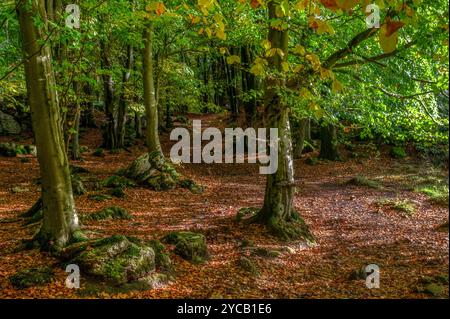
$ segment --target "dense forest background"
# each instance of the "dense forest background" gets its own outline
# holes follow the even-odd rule
[[[197,0],[149,1],[135,0],[5,0],[0,6],[0,284],[0,297],[228,298],[317,298],[448,297],[448,176],[449,132],[448,47],[449,43],[448,2],[441,0]],[[193,119],[202,120],[202,128],[278,128],[278,171],[260,176],[257,164],[240,164],[172,163],[169,154],[174,142],[169,138],[173,128],[191,128]],[[378,289],[368,289],[364,283],[368,264],[379,265],[382,280]],[[80,289],[67,288],[67,266],[76,265],[80,271]]]

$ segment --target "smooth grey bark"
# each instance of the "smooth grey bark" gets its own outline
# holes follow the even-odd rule
[[[70,242],[75,232],[79,227],[73,196],[67,155],[65,151],[61,120],[54,74],[52,68],[51,48],[45,40],[48,33],[47,17],[45,8],[46,2],[42,0],[32,0],[30,5],[18,4],[18,14],[22,41],[28,100],[30,105],[33,127],[42,182],[43,222],[39,233],[36,238],[44,248],[55,249],[60,249]],[[39,18],[44,22],[37,26],[34,21]]]
[[[267,127],[274,128],[278,128],[279,141],[278,150],[278,170],[273,174],[267,176],[264,203],[262,209],[252,220],[266,224],[279,238],[286,240],[303,239],[313,241],[313,237],[308,228],[294,208],[293,202],[295,190],[294,171],[294,166],[291,133],[289,117],[290,112],[288,106],[283,102],[281,97],[278,92],[279,88],[285,85],[284,81],[281,77],[275,76],[269,76],[266,80],[265,110],[266,122]],[[283,30],[279,30],[270,26],[269,29],[268,39],[274,48],[281,49],[284,53],[283,57],[277,54],[269,59],[269,65],[274,71],[282,72],[282,63],[287,60],[288,50],[289,34],[287,29]],[[276,2],[271,0],[268,4],[269,20],[276,19]]]

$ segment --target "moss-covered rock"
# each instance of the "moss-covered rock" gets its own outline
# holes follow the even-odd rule
[[[361,176],[357,176],[347,181],[348,186],[349,185],[360,186],[370,187],[368,188],[378,189],[382,188],[382,185],[377,181],[366,178],[368,177]]]
[[[123,175],[131,179],[156,191],[160,191],[172,189],[177,186],[180,176],[176,171],[173,166],[169,164],[161,153],[156,151],[154,152],[145,154],[134,161],[130,167],[123,171]]]
[[[144,277],[155,271],[155,255],[154,251],[150,246],[131,241],[125,236],[118,235],[95,241],[79,243],[66,248],[62,255],[71,263],[77,264],[83,273],[87,275],[97,277],[110,283],[119,285],[134,281]]]
[[[155,262],[157,269],[169,274],[172,274],[174,270],[173,265],[170,258],[165,246],[158,240],[152,240],[147,243],[150,247],[152,247],[155,253]]]
[[[255,276],[259,274],[259,272],[258,268],[254,262],[250,259],[244,256],[241,256],[238,260],[238,266],[239,266],[246,271]]]
[[[108,207],[101,210],[97,212],[87,215],[83,216],[82,219],[84,221],[92,221],[115,219],[125,219],[129,220],[133,217],[124,209],[120,207],[116,206],[111,206],[113,207]]]
[[[54,275],[53,270],[49,267],[39,267],[37,268],[30,268],[18,271],[13,275],[9,277],[9,280],[14,287],[19,289],[23,289],[31,287],[45,284],[51,282]]]
[[[188,189],[190,191],[195,194],[200,194],[204,192],[205,187],[196,183],[191,179],[183,179],[178,182],[178,185],[182,188]]]
[[[201,263],[210,257],[207,248],[206,239],[204,235],[197,233],[185,231],[181,231],[179,232],[174,232],[170,233],[163,238],[163,242],[175,245],[175,249],[174,252],[185,259],[190,261],[194,263]]]
[[[109,188],[115,188],[119,187],[123,188],[127,187],[131,187],[135,186],[135,183],[125,177],[116,175],[112,175],[101,182],[101,186]]]

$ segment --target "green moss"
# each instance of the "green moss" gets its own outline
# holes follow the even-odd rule
[[[391,149],[390,154],[393,158],[398,159],[402,159],[406,157],[407,155],[407,154],[404,148],[396,146]]]
[[[239,210],[236,216],[236,221],[239,222],[249,220],[256,215],[260,210],[259,208],[253,207],[246,207],[239,209]]]
[[[295,217],[288,221],[284,220],[275,219],[275,218],[268,221],[268,226],[270,231],[277,237],[282,240],[288,241],[297,240],[304,240],[309,243],[314,243],[315,239],[309,228],[300,216],[295,212]]]
[[[442,295],[444,291],[444,287],[442,285],[435,283],[431,283],[427,285],[426,285],[424,289],[424,293],[431,295],[431,296],[438,297]]]
[[[120,188],[130,187],[134,187],[135,183],[125,177],[116,175],[114,175],[107,178],[103,181],[101,182],[101,186],[109,188],[115,188],[122,187]]]
[[[48,267],[40,267],[36,268],[32,268],[21,270],[17,272],[13,275],[9,277],[10,282],[15,288],[22,289],[45,284],[51,282],[54,275],[53,270]]]
[[[261,257],[272,258],[276,258],[280,256],[282,254],[279,251],[265,248],[261,247],[259,247],[253,250],[253,254],[254,254]]]
[[[79,265],[81,270],[88,275],[101,278],[104,280],[113,284],[123,284],[141,278],[155,270],[155,257],[153,249],[149,246],[132,242],[127,237],[120,235],[110,237],[87,243],[83,243],[67,248],[64,254],[66,258],[70,258],[71,262]]]
[[[243,269],[248,272],[252,275],[255,276],[259,274],[259,272],[258,268],[254,262],[250,259],[244,256],[241,256],[238,261],[238,265]]]
[[[94,156],[99,157],[103,157],[105,156],[104,151],[104,149],[100,148],[96,149],[92,154]]]
[[[163,172],[155,176],[149,177],[146,181],[146,185],[150,188],[156,191],[160,191],[169,190],[175,188],[177,185],[177,181],[172,175],[165,172]]]
[[[308,165],[314,166],[320,163],[320,159],[319,159],[315,157],[308,157],[305,162]]]
[[[197,194],[203,193],[205,188],[204,186],[196,184],[192,179],[186,179],[179,181],[178,184],[181,188],[189,189],[192,193]]]
[[[124,188],[122,187],[116,187],[110,190],[109,189],[109,194],[115,197],[120,198],[126,197],[125,196]]]
[[[132,219],[132,216],[124,209],[120,207],[114,206],[113,206],[101,210],[95,213],[90,214],[82,217],[83,221],[93,221],[113,219]]]
[[[449,190],[448,185],[442,185],[437,184],[433,185],[426,185],[417,187],[415,190],[428,196],[432,202],[442,206],[448,207],[449,203]]]
[[[399,199],[381,199],[383,200],[379,200],[376,204],[379,206],[387,207],[395,210],[402,213],[407,216],[413,216],[416,212],[416,206],[410,201],[406,199],[403,200]]]
[[[170,258],[165,247],[160,241],[156,240],[152,240],[148,242],[148,246],[152,247],[155,253],[155,263],[157,268],[167,273],[173,273],[173,266]]]
[[[356,176],[348,181],[347,184],[349,185],[362,186],[371,188],[375,189],[379,189],[383,187],[382,186],[378,181],[368,179],[367,177],[361,176]]]
[[[89,195],[88,198],[92,200],[99,201],[104,201],[112,199],[112,197],[108,195],[104,194],[96,194],[92,195]]]
[[[72,175],[71,176],[71,180],[73,192],[76,195],[83,195],[87,192],[79,175],[78,174],[74,174]]]
[[[174,252],[179,255],[185,259],[190,261],[194,263],[201,263],[205,261],[209,256],[206,243],[206,239],[204,235],[197,233],[190,232],[184,231],[174,232],[170,233],[163,238],[163,241],[170,244],[174,244],[175,248]]]

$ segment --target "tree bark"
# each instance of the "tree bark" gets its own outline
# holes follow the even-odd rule
[[[59,249],[65,246],[72,238],[74,234],[79,228],[72,191],[68,160],[64,146],[64,142],[54,74],[52,68],[51,49],[45,40],[48,33],[47,18],[44,0],[33,0],[30,6],[23,3],[18,5],[18,15],[22,40],[27,91],[28,98],[31,110],[33,127],[36,142],[38,158],[42,180],[43,222],[39,233],[36,237],[44,249]],[[44,23],[36,26],[35,21],[39,17]]]
[[[147,146],[150,153],[157,151],[162,155],[162,151],[159,138],[158,123],[159,120],[158,115],[158,109],[155,96],[154,76],[153,69],[153,26],[151,22],[149,22],[145,28],[143,36],[144,43],[145,45],[143,57],[143,69],[144,91],[144,102],[147,120],[146,137]]]
[[[294,128],[294,158],[296,159],[300,159],[303,152],[304,147],[305,143],[308,119],[306,118],[300,120]]]
[[[250,97],[248,95],[243,104],[245,111],[246,121],[247,127],[253,127],[254,116],[256,112],[256,99],[254,96]],[[256,80],[255,75],[251,73],[246,71],[242,71],[242,81],[243,93],[248,93],[256,89]],[[248,44],[241,49],[241,58],[242,64],[244,68],[250,69],[253,60]]]
[[[115,92],[114,81],[111,73],[112,66],[109,55],[109,50],[105,42],[102,40],[100,44],[101,49],[102,67],[106,72],[102,76],[103,80],[104,94],[104,102],[105,112],[107,119],[106,126],[103,135],[103,147],[107,149],[116,149],[118,146],[117,125],[117,110],[115,106]]]
[[[292,149],[292,143],[289,118],[289,109],[282,99],[278,92],[279,88],[285,85],[284,80],[280,77],[271,75],[266,80],[265,110],[266,122],[267,127],[272,128],[278,128],[279,141],[278,148],[278,170],[273,174],[267,176],[265,195],[263,207],[259,213],[255,216],[254,220],[259,221],[267,225],[272,232],[280,238],[285,240],[302,239],[313,241],[313,237],[308,228],[294,208],[293,201],[295,191],[294,180],[294,167]],[[283,58],[277,54],[269,59],[269,64],[273,71],[282,72],[282,63],[287,61],[289,35],[287,29],[283,30],[278,30],[272,27],[269,27],[268,39],[274,48],[281,49],[284,53]],[[269,17],[270,20],[277,18],[276,13],[276,4],[273,0],[268,3]]]
[[[321,141],[320,153],[319,157],[323,159],[334,161],[339,160],[340,157],[338,151],[338,146],[337,133],[336,126],[332,124],[327,124],[322,126],[320,131]]]
[[[126,60],[124,66],[125,66],[125,70],[123,74],[123,81],[122,79],[123,85],[122,92],[119,99],[119,104],[117,120],[117,148],[125,148],[125,142],[126,126],[128,107],[128,103],[126,95],[126,86],[130,79],[134,61],[134,51],[132,46],[128,44],[127,51],[127,55]]]

